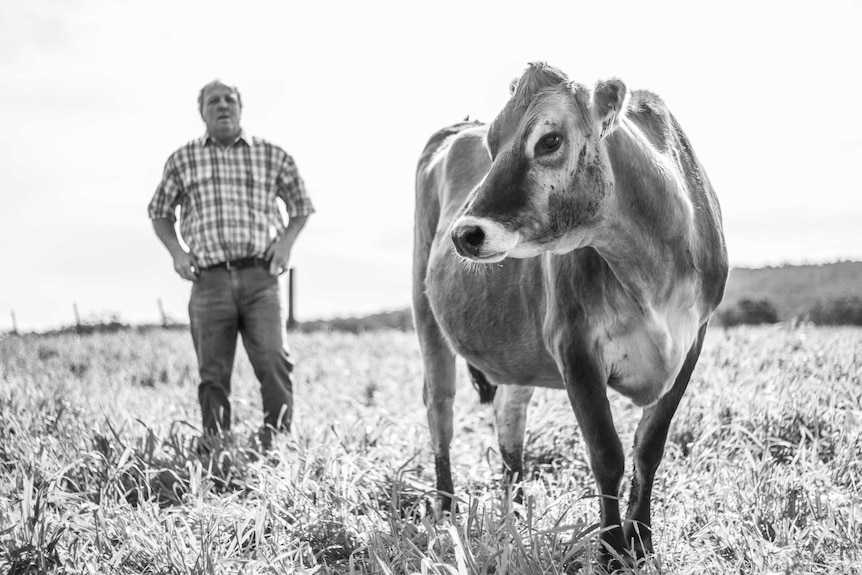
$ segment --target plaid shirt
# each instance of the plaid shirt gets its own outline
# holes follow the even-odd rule
[[[225,261],[250,257],[262,257],[274,239],[285,230],[285,224],[275,198],[283,199],[289,216],[307,216],[315,211],[292,157],[278,147],[262,139],[247,136],[244,132],[231,146],[222,147],[206,135],[190,142],[173,153],[166,163],[163,177],[148,207],[150,219],[166,218],[176,222],[176,206],[181,205],[181,232],[183,239],[200,265],[206,267]]]

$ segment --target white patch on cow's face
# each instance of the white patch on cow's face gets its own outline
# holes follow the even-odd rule
[[[540,111],[535,112],[522,137],[523,153],[531,161],[545,168],[558,169],[565,163],[566,157],[571,155],[571,150],[578,147],[583,137],[577,130],[574,115],[570,104],[561,96],[546,98]]]
[[[590,131],[589,117],[577,116],[585,109],[579,108],[571,94],[560,92],[546,95],[531,113],[521,138],[522,156],[528,165],[525,181],[529,183],[528,194],[536,215],[532,228],[521,232],[525,240],[518,251],[532,255],[543,252],[564,253],[587,245],[601,216],[612,176],[598,144],[595,131]]]
[[[523,155],[529,165],[527,178],[531,185],[530,194],[532,202],[547,208],[549,195],[563,192],[570,189],[577,167],[578,154],[585,144],[585,140],[575,127],[574,119],[562,108],[553,108],[540,115],[524,135],[523,142]]]

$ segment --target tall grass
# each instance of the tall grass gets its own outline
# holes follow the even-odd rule
[[[297,411],[292,435],[279,437],[272,452],[261,453],[255,436],[262,421],[258,385],[243,353],[239,353],[233,382],[234,430],[207,451],[199,450],[195,362],[189,335],[181,332],[123,333],[108,335],[0,338],[0,573],[231,573],[516,574],[591,573],[597,538],[598,504],[580,435],[563,392],[541,389],[534,397],[527,434],[526,503],[518,509],[504,500],[491,409],[479,405],[460,366],[452,463],[460,504],[455,517],[442,517],[434,509],[433,464],[421,398],[422,364],[413,333],[292,334]],[[625,571],[637,573],[862,573],[862,330],[800,326],[712,329],[691,385],[675,420],[654,492],[655,558]],[[641,411],[613,393],[612,408],[625,444],[629,445]]]

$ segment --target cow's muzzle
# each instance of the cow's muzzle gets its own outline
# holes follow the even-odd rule
[[[471,216],[463,216],[454,223],[451,232],[451,237],[457,253],[461,256],[481,263],[491,263],[503,260],[518,243],[518,234],[507,229],[499,223],[487,218],[479,218]]]

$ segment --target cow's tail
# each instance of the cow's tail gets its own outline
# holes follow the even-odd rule
[[[485,404],[492,403],[498,387],[490,383],[484,373],[472,365],[468,363],[467,366],[474,386],[479,393],[480,403]]]

